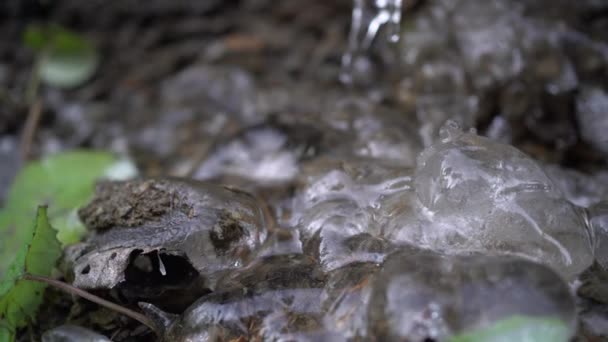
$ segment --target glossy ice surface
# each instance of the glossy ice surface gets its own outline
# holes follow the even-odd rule
[[[568,341],[575,336],[607,337],[608,251],[606,146],[608,42],[603,1],[535,0],[354,0],[348,39],[334,41],[348,24],[322,17],[331,25],[315,25],[313,10],[300,22],[296,2],[244,1],[260,18],[269,13],[279,16],[271,23],[248,17],[220,30],[230,36],[209,40],[196,50],[202,61],[186,64],[154,86],[148,85],[115,96],[134,120],[128,125],[91,123],[78,131],[96,146],[119,145],[153,165],[146,175],[178,175],[184,178],[153,178],[100,184],[96,197],[79,214],[92,233],[83,244],[69,248],[67,259],[77,287],[92,289],[132,307],[139,303],[147,314],[162,317],[163,341],[536,341]],[[94,111],[94,106],[86,103],[58,111],[59,122]],[[310,1],[311,8],[326,9],[329,17],[349,6],[340,2]],[[231,33],[248,34],[235,40],[246,50],[230,51]],[[274,22],[293,25],[305,33],[275,28]],[[134,131],[119,141],[114,129]]]

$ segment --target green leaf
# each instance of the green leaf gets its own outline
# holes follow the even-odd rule
[[[525,342],[566,342],[570,340],[572,332],[569,326],[561,320],[553,318],[542,318],[516,315],[505,319],[500,320],[487,327],[458,335],[450,339],[450,342],[508,342],[512,341]]]
[[[14,340],[14,335],[10,330],[8,326],[5,321],[1,320],[0,321],[0,342],[9,342]]]
[[[32,228],[29,223],[35,212],[37,205],[41,203],[49,205],[49,218],[53,226],[57,228],[59,240],[65,245],[79,241],[85,231],[84,227],[76,215],[76,210],[87,202],[93,195],[96,180],[103,177],[117,165],[117,158],[108,152],[90,151],[83,150],[63,153],[54,155],[37,162],[27,164],[16,177],[9,191],[6,201],[6,207],[0,211],[0,279],[7,270],[7,266],[19,250],[31,236]]]
[[[40,58],[39,71],[42,81],[52,86],[67,88],[78,86],[90,78],[94,73],[98,65],[98,57],[97,52],[93,45],[83,37],[77,34],[58,27],[55,27],[50,30],[50,40],[47,48]]]
[[[12,340],[17,328],[21,327],[34,320],[37,310],[42,300],[46,285],[42,283],[27,281],[20,278],[26,273],[49,276],[61,254],[62,250],[59,242],[56,238],[56,232],[48,222],[46,207],[39,207],[36,216],[29,241],[19,250],[5,275],[0,282],[0,341]]]
[[[31,48],[39,53],[39,57],[37,71],[42,81],[47,84],[52,86],[64,88],[71,88],[80,85],[89,79],[94,73],[98,65],[99,60],[97,51],[91,42],[79,34],[70,31],[55,25],[51,25],[43,27],[34,25],[30,25],[25,29],[23,41],[25,45]]]

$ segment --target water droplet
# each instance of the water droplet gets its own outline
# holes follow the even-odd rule
[[[455,139],[458,137],[463,133],[460,126],[457,121],[451,120],[449,120],[445,122],[445,124],[440,128],[439,135],[439,136],[442,142],[447,142]]]

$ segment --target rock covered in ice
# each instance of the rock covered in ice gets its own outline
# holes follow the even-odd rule
[[[270,325],[286,323],[292,331],[307,331],[316,320],[321,311],[320,298],[325,280],[325,276],[310,257],[299,254],[262,257],[245,268],[220,280],[219,290],[201,298],[190,306],[169,328],[165,340],[170,341],[203,341],[215,338],[240,337],[253,338],[260,332],[268,338],[273,339],[275,332]],[[282,315],[302,318],[293,322],[269,321],[273,318],[283,320]]]
[[[425,218],[418,229],[423,232],[420,240],[411,243],[449,252],[476,251],[487,253],[505,253],[525,256],[552,266],[563,275],[571,279],[587,267],[593,259],[591,243],[584,219],[579,210],[565,199],[559,190],[535,161],[513,147],[489,140],[472,133],[463,133],[454,122],[448,122],[442,129],[441,140],[421,153],[418,160],[415,177],[416,194],[423,207],[421,212]]]
[[[143,289],[152,288],[152,292],[163,295],[164,285],[189,287],[197,278],[203,282],[198,289],[213,288],[215,279],[225,272],[244,265],[248,255],[264,242],[267,234],[266,217],[253,196],[241,191],[208,183],[174,179],[145,179],[122,182],[105,182],[100,184],[92,201],[78,212],[89,229],[96,229],[96,234],[83,244],[73,247],[74,285],[82,288],[93,289],[111,289],[118,285],[123,289],[131,289],[136,299],[146,294]]]
[[[385,262],[381,271],[373,281],[371,298],[369,304],[369,332],[375,339],[389,341],[425,341],[429,340],[444,341],[456,335],[489,327],[502,320],[522,317],[527,320],[539,319],[553,322],[556,341],[566,341],[573,335],[576,325],[576,312],[573,298],[567,285],[557,274],[548,267],[519,258],[476,255],[464,256],[447,256],[413,247],[407,247],[402,250],[390,255]],[[532,332],[522,328],[518,340],[530,340]],[[508,331],[513,334],[518,332]]]
[[[352,263],[328,273],[328,278],[322,298],[322,303],[325,316],[326,329],[341,336],[348,341],[357,340],[369,335],[368,328],[368,308],[372,285],[374,277],[381,268],[378,264],[368,262],[364,263]]]
[[[557,268],[567,279],[572,279],[589,265],[593,258],[590,236],[581,210],[570,203],[556,185],[536,162],[515,148],[469,133],[463,132],[451,121],[442,130],[442,139],[422,152],[413,178],[409,169],[391,163],[361,159],[342,160],[322,158],[305,164],[299,178],[298,196],[294,199],[292,225],[299,228],[307,251],[314,250],[326,272],[356,261],[380,263],[395,243],[408,243],[449,253],[469,252],[473,251],[495,254],[513,254],[527,257]]]

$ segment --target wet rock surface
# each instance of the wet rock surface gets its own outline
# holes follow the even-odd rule
[[[237,190],[201,182],[172,179],[159,180],[140,180],[99,184],[96,196],[87,207],[82,208],[80,214],[91,229],[98,229],[86,242],[72,247],[74,283],[78,287],[90,289],[119,289],[123,295],[132,300],[153,299],[160,300],[173,308],[184,304],[172,298],[176,291],[182,291],[186,300],[193,295],[184,295],[193,290],[197,296],[216,287],[216,279],[226,272],[245,263],[249,254],[265,240],[267,233],[264,214],[253,196]]]
[[[20,158],[14,151],[26,119],[27,103],[18,96],[27,85],[33,54],[19,46],[19,32],[27,22],[50,20],[84,32],[102,51],[100,70],[89,83],[67,92],[43,87],[44,116],[32,146],[34,156],[76,147],[104,148],[132,158],[142,172],[142,180],[100,183],[94,199],[78,213],[91,232],[85,241],[66,250],[67,278],[75,285],[165,320],[162,341],[340,341],[379,340],[446,341],[526,320],[553,333],[553,340],[597,341],[608,337],[605,326],[608,321],[606,202],[607,198],[606,105],[608,94],[608,8],[603,1],[496,0],[346,1],[155,1],[142,5],[65,0],[35,3],[9,0],[0,4],[0,28],[7,38],[0,46],[0,156],[2,181],[11,177]],[[81,323],[119,341],[148,341],[154,338],[113,317],[103,324]],[[91,308],[74,309],[70,297],[45,306],[44,313],[74,311],[88,318]],[[535,335],[529,326],[519,326],[510,340]]]

